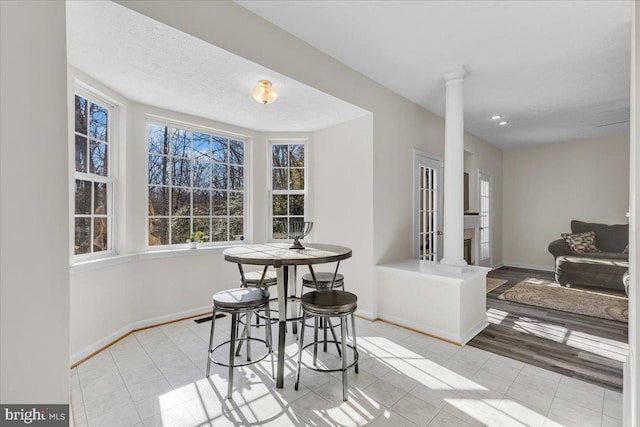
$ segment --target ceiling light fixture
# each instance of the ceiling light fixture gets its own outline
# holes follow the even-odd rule
[[[253,98],[258,102],[264,104],[268,104],[274,102],[278,97],[278,91],[273,87],[271,82],[267,80],[260,80],[257,85],[251,91]]]
[[[498,120],[502,118],[502,116],[500,115],[493,115],[489,118],[492,120]]]
[[[500,126],[504,126],[508,124],[508,122],[506,121],[502,121],[498,122],[498,125]]]

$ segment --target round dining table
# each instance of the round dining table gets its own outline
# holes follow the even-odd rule
[[[288,269],[292,266],[307,266],[319,264],[338,262],[349,258],[353,255],[350,248],[329,244],[305,243],[305,249],[290,249],[291,243],[264,243],[235,246],[224,250],[223,254],[226,261],[242,265],[272,266],[276,269],[277,277],[278,309],[278,339],[276,388],[282,388],[284,384],[284,365],[287,315],[286,314],[288,289],[289,282],[296,284],[295,269]]]

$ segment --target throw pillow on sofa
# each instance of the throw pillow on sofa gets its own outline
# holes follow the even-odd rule
[[[566,242],[570,249],[574,253],[578,253],[601,252],[601,250],[595,246],[595,232],[590,231],[586,232],[577,234],[562,233],[561,236]]]

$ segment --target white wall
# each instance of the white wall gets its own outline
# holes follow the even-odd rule
[[[64,404],[69,402],[69,327],[68,216],[66,66],[65,2],[6,2],[0,3],[1,125],[1,180],[0,309],[0,378],[0,403]]]
[[[471,212],[478,212],[479,207],[478,174],[479,171],[490,175],[492,184],[491,205],[491,245],[493,266],[502,264],[503,255],[503,151],[496,147],[470,134],[465,134],[465,152],[471,154],[470,168],[466,170],[469,174],[469,207]]]
[[[504,264],[508,265],[552,269],[554,265],[553,256],[545,251],[549,243],[560,237],[560,233],[569,232],[571,219],[610,224],[627,222],[626,214],[629,203],[629,136],[617,136],[604,139],[572,141],[504,152],[504,180],[503,189],[504,207],[503,232]]]
[[[340,272],[345,275],[345,285],[347,290],[358,294],[359,313],[367,317],[372,317],[377,304],[373,286],[374,274],[372,267],[373,253],[373,190],[371,184],[373,180],[373,117],[369,115],[315,133],[311,156],[313,167],[311,182],[313,187],[315,241],[339,244],[352,248],[353,257],[341,263]],[[325,265],[317,270],[331,271]]]

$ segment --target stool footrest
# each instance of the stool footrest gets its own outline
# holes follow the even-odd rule
[[[309,365],[305,362],[301,362],[302,365],[309,369],[319,372],[342,372],[354,366],[358,363],[359,358],[359,354],[356,348],[351,344],[346,344],[346,346],[353,350],[354,358],[353,362],[344,368],[337,368],[333,369],[323,368],[318,368],[312,365]],[[309,347],[318,344],[322,344],[326,341],[322,341],[312,342],[302,347],[302,351]],[[341,341],[337,340],[328,340],[325,342],[330,343],[341,344]]]
[[[232,344],[230,339],[221,343],[209,351],[208,357],[211,362],[220,366],[226,367],[230,367],[232,365],[228,363],[219,362],[213,358],[213,352],[214,352],[221,347]],[[232,367],[241,367],[246,366],[257,363],[261,361],[271,354],[271,351],[267,351],[264,355],[262,355],[258,358],[253,360],[239,363],[234,363]],[[263,339],[251,337],[252,338],[243,337],[245,338],[236,338],[236,343],[243,341],[252,341],[261,342],[268,346],[268,341]]]

